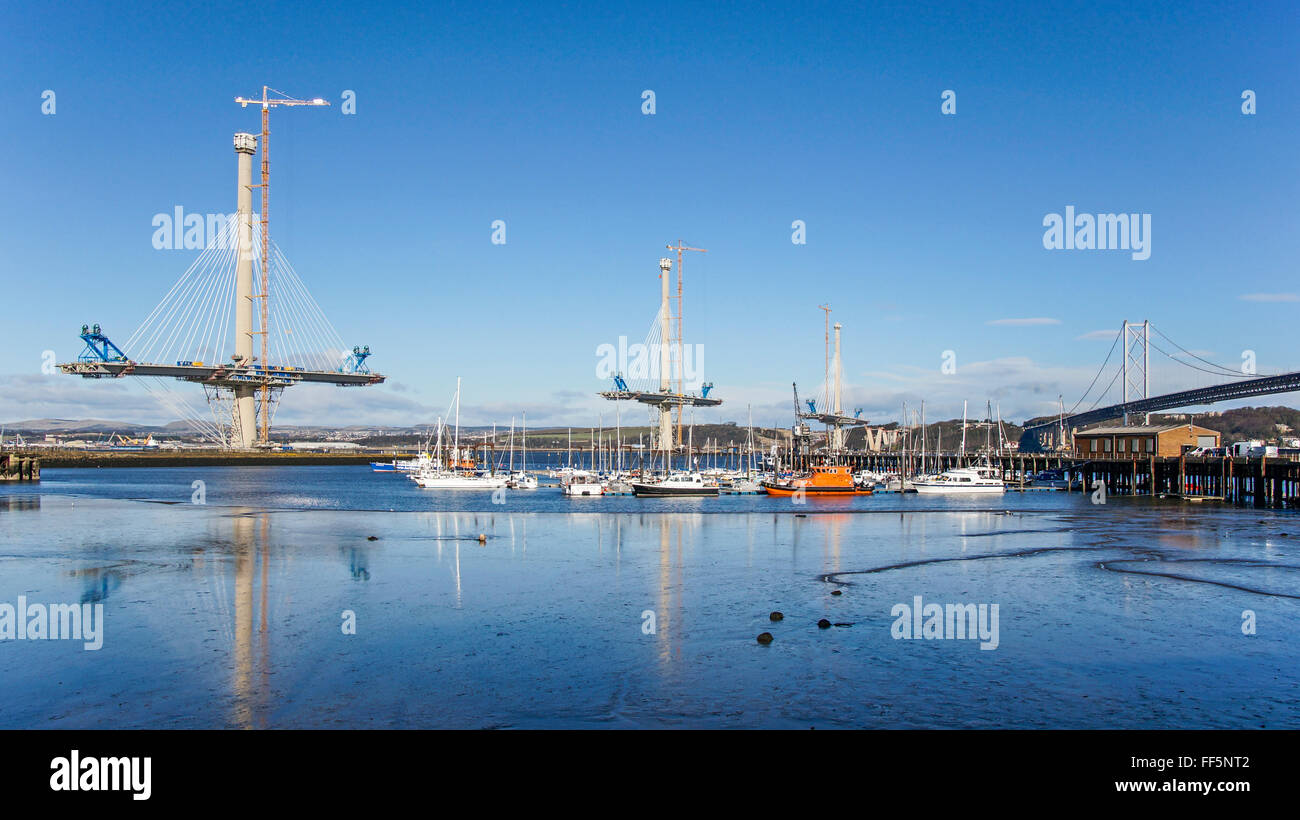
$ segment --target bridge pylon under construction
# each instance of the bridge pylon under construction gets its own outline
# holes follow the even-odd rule
[[[678,251],[678,280],[677,313],[673,315],[670,285],[673,259],[660,258],[661,303],[657,319],[645,346],[646,353],[657,354],[653,363],[658,375],[658,390],[648,383],[630,386],[624,373],[614,374],[615,389],[597,393],[601,397],[612,401],[631,400],[648,406],[657,412],[656,440],[652,442],[652,450],[670,453],[680,445],[680,415],[683,407],[718,407],[723,400],[708,396],[713,387],[712,383],[703,383],[699,394],[686,393],[685,388],[685,372],[687,365],[681,331],[682,299],[682,250],[704,250],[690,248],[679,242],[678,246],[667,246]],[[674,433],[673,414],[675,409],[678,415],[677,429]],[[644,380],[652,383],[652,377]]]
[[[269,446],[268,433],[272,416],[284,389],[299,384],[361,386],[382,383],[385,377],[368,369],[369,346],[346,346],[279,248],[266,237],[267,220],[258,223],[252,209],[252,158],[259,148],[256,135],[241,132],[234,135],[237,170],[236,214],[208,216],[209,239],[203,252],[127,341],[119,347],[96,325],[82,325],[81,337],[86,346],[76,361],[57,365],[62,372],[89,378],[138,377],[154,397],[220,446],[239,450]],[[210,409],[206,419],[169,386],[175,380],[202,385]],[[261,337],[261,356],[255,355],[254,337]],[[264,249],[260,261],[253,248],[259,241]],[[267,184],[264,160],[263,185]]]

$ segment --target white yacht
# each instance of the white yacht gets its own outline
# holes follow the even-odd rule
[[[422,489],[493,490],[506,486],[507,480],[505,476],[491,474],[481,475],[467,470],[466,455],[459,446],[460,379],[458,377],[454,401],[456,419],[450,456],[444,459],[443,450],[443,425],[440,417],[438,424],[438,437],[434,456],[421,466],[418,472],[411,473],[409,477]]]
[[[539,485],[538,478],[533,474],[527,472],[526,460],[527,454],[527,437],[526,412],[523,417],[522,450],[522,458],[521,469],[517,471],[512,470],[507,485],[510,489],[535,490]],[[511,460],[513,465],[513,420],[512,423]]]
[[[504,476],[478,475],[463,473],[431,470],[415,475],[413,479],[418,486],[425,489],[448,489],[491,490],[506,486],[507,480]]]
[[[999,475],[999,471],[990,465],[977,465],[946,470],[937,476],[913,479],[911,484],[919,494],[989,494],[1004,493],[1005,485]]]
[[[603,486],[598,476],[584,471],[572,471],[564,480],[561,485],[563,494],[567,496],[598,496],[603,494]]]
[[[517,471],[511,474],[507,482],[507,486],[512,489],[531,490],[537,489],[539,485],[536,475],[521,471]]]

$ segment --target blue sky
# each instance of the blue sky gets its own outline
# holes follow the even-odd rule
[[[0,47],[4,199],[0,201],[6,344],[0,348],[0,421],[42,417],[171,420],[137,387],[40,374],[43,350],[75,358],[81,322],[100,322],[111,337],[127,338],[196,255],[152,247],[154,214],[234,210],[232,132],[259,130],[258,112],[232,103],[268,84],[295,96],[329,98],[332,107],[272,114],[272,233],[345,339],[370,345],[389,384],[368,391],[323,389],[290,393],[277,421],[422,424],[444,410],[458,375],[465,377],[465,419],[490,424],[528,410],[530,423],[587,425],[614,411],[594,398],[598,345],[644,338],[658,304],[657,260],[678,237],[710,251],[687,260],[686,341],[700,345],[724,409],[698,417],[742,420],[749,402],[758,422],[788,424],[790,381],[815,394],[822,377],[822,302],[844,326],[846,402],[883,421],[924,397],[932,419],[995,400],[1010,419],[1072,405],[1095,374],[1111,343],[1094,332],[1147,318],[1184,346],[1232,367],[1253,349],[1261,373],[1300,368],[1294,345],[1297,239],[1300,13],[1294,4],[1033,3],[668,5],[621,9],[602,4],[377,4],[61,5],[4,3]],[[1143,262],[1122,251],[1044,250],[1042,218],[1070,205],[1080,212],[1151,214],[1152,255]],[[1218,381],[1153,354],[1154,392]],[[957,114],[940,113],[943,90],[956,91]],[[507,244],[490,242],[494,219],[506,220]],[[1256,92],[1257,114],[1242,115],[1242,90]],[[806,222],[807,244],[791,243],[791,221]],[[956,352],[957,373],[940,372],[943,350]],[[356,92],[356,114],[341,113],[343,90]],[[56,114],[41,114],[44,90],[56,92]],[[655,115],[641,114],[644,89],[656,93]]]

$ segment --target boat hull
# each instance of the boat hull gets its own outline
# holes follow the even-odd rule
[[[440,477],[425,479],[416,479],[417,485],[423,489],[446,490],[495,490],[506,486],[506,479],[479,479],[459,477]]]
[[[715,487],[665,487],[655,484],[643,484],[633,483],[632,488],[635,496],[656,497],[715,497],[719,495],[719,490]]]
[[[800,493],[807,497],[820,496],[865,496],[873,494],[873,489],[869,488],[849,487],[801,486],[786,485],[767,482],[763,482],[759,485],[770,495],[781,497],[790,497]]]
[[[933,484],[915,483],[914,481],[913,486],[917,494],[940,495],[1003,494],[1005,490],[1005,485],[947,486]]]

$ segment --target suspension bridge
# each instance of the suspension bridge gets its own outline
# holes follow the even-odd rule
[[[1104,361],[1084,394],[1068,412],[1063,409],[1058,417],[1025,426],[1020,445],[1021,452],[1040,452],[1047,447],[1059,443],[1071,430],[1105,420],[1121,418],[1127,423],[1130,417],[1147,415],[1157,411],[1204,405],[1229,400],[1265,395],[1300,391],[1300,371],[1263,375],[1222,366],[1197,355],[1176,342],[1148,322],[1132,323],[1125,320],[1120,328]],[[1230,380],[1217,384],[1154,395],[1150,394],[1149,366],[1151,349],[1174,362],[1194,370]],[[1092,406],[1080,410],[1104,375],[1117,349],[1121,351],[1121,357],[1107,388],[1096,394]],[[1120,400],[1102,406],[1101,402],[1110,397],[1117,383],[1121,385]],[[1152,331],[1178,352],[1172,353],[1151,338]]]
[[[233,136],[237,163],[237,212],[225,219],[216,235],[146,318],[119,347],[98,324],[82,325],[80,337],[86,345],[76,361],[58,364],[62,372],[87,378],[136,378],[158,402],[191,424],[203,437],[226,449],[268,448],[270,423],[284,389],[303,383],[360,386],[382,383],[385,377],[368,369],[369,345],[347,346],[269,233],[269,110],[276,105],[327,105],[323,100],[296,100],[264,87],[261,99],[236,98],[241,105],[262,104],[261,185],[252,184],[252,156],[258,152],[258,137],[241,131]],[[175,386],[177,381],[202,385],[209,411],[202,414]],[[262,188],[262,213],[256,221],[252,210],[252,191]],[[260,355],[254,355],[254,337],[260,337]],[[252,250],[261,245],[260,259]]]

